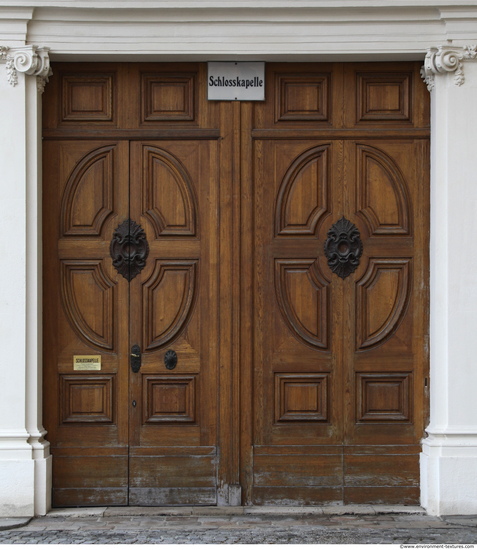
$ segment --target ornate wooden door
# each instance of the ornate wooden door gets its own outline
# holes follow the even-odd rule
[[[265,103],[207,102],[205,64],[110,64],[57,64],[44,96],[44,417],[53,456],[53,502],[55,506],[217,504],[242,504],[417,503],[419,495],[418,456],[427,414],[428,363],[429,101],[416,63],[380,64],[267,64]],[[74,370],[75,355],[81,368],[93,364],[100,370]]]
[[[419,442],[423,434],[427,404],[428,264],[428,98],[416,64],[271,65],[267,66],[267,102],[256,106],[248,119],[253,137],[253,258],[250,262],[253,291],[251,334],[253,338],[253,459],[244,465],[243,474],[253,485],[247,500],[256,504],[379,503],[419,503]]]
[[[44,311],[45,421],[53,456],[53,506],[217,504],[218,495],[217,427],[219,334],[218,299],[219,242],[218,145],[219,130],[209,130],[214,121],[202,94],[205,66],[112,65],[57,65],[49,96],[45,97],[44,198]],[[82,361],[82,370],[75,370],[75,358]]]

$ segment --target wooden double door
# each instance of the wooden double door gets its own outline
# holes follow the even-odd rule
[[[265,103],[207,102],[205,64],[110,64],[57,64],[44,96],[44,417],[53,456],[53,505],[159,505],[380,503],[417,503],[419,498],[418,452],[427,414],[428,255],[429,219],[428,98],[416,64],[268,64]]]

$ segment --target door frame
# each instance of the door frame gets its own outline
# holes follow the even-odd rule
[[[18,69],[17,89],[5,87],[4,99],[11,108],[9,112],[12,123],[4,127],[15,147],[15,156],[6,161],[7,173],[18,186],[15,197],[19,202],[12,205],[14,213],[19,213],[16,226],[21,229],[14,238],[22,253],[14,257],[11,271],[15,277],[27,281],[24,287],[11,286],[11,279],[5,274],[4,279],[16,298],[14,308],[6,310],[18,332],[18,368],[9,381],[9,388],[17,402],[14,412],[18,422],[11,422],[0,434],[9,458],[2,461],[2,476],[16,475],[28,489],[20,494],[5,492],[0,504],[0,515],[14,515],[45,514],[50,507],[49,498],[51,491],[51,461],[41,415],[42,390],[41,249],[42,226],[39,210],[41,204],[41,97],[38,93],[35,69],[27,66]],[[431,275],[431,374],[434,378],[435,409],[431,408],[431,424],[435,425],[433,440],[425,444],[439,452],[447,435],[461,438],[464,446],[475,446],[476,431],[470,421],[464,422],[465,415],[471,412],[466,401],[458,419],[448,423],[447,410],[452,404],[446,385],[448,374],[448,356],[458,343],[447,326],[451,313],[448,304],[451,285],[459,281],[457,270],[450,271],[450,259],[431,241],[430,267]],[[354,53],[360,61],[424,59],[426,48],[447,41],[446,20],[453,17],[438,7],[418,2],[412,7],[403,8],[403,12],[411,19],[420,17],[414,13],[424,7],[436,11],[415,26],[415,36],[425,36],[429,21],[436,25],[432,38],[409,41],[404,32],[400,40],[394,27],[399,21],[407,23],[401,13],[396,12],[380,19],[383,39],[371,44],[364,43],[356,49],[353,32],[349,32],[351,47],[344,47],[338,31],[325,25],[325,42],[310,43],[307,53],[295,44],[301,44],[301,26],[296,22],[292,22],[290,35],[282,40],[285,47],[296,49],[293,60],[339,60]],[[446,205],[447,190],[473,167],[473,160],[459,157],[449,165],[449,141],[465,144],[468,137],[457,116],[449,122],[455,114],[452,109],[454,100],[458,101],[457,89],[451,88],[456,67],[444,67],[435,80],[434,104],[431,113],[432,146],[431,161],[431,193],[436,205],[431,208],[431,227],[450,245],[455,244],[448,223],[440,229],[442,219],[464,230],[464,220],[459,221]],[[139,53],[119,38],[117,47],[106,48],[89,35],[76,49],[67,47],[64,38],[51,53],[63,60],[80,61],[89,56],[98,61],[105,61],[115,56],[125,60],[149,61],[152,54],[164,61],[172,61],[183,58],[258,57],[276,61],[290,60],[289,54],[264,47],[251,49],[251,54],[224,53],[217,47],[203,47],[198,54],[197,42],[204,42],[210,35],[212,24],[199,32],[191,25],[189,45],[168,47],[151,46],[147,53]],[[446,507],[472,477],[464,475],[440,493],[439,483],[426,464],[430,457],[423,459],[421,482],[424,504],[431,513],[476,513],[477,506],[459,500],[451,512],[446,512]],[[34,21],[33,9],[25,9],[23,14],[10,17],[24,19],[18,26],[17,44],[35,40],[33,33],[30,37],[25,21]],[[459,47],[473,34],[469,29],[459,31],[459,25],[470,25],[475,19],[470,12],[453,23]],[[356,19],[356,31],[372,33],[375,26],[363,10],[357,8],[361,17]],[[343,4],[332,10],[336,20],[345,19],[348,7]],[[471,99],[464,95],[458,111],[464,114],[471,105]],[[145,23],[136,25],[136,44],[141,44]],[[472,361],[472,345],[467,345],[462,351],[465,361]],[[475,452],[469,456],[467,470],[474,468],[477,458]],[[193,21],[186,8],[181,8],[184,22]],[[53,40],[53,31],[49,30],[40,39]],[[468,258],[466,269],[475,268],[475,259]],[[18,467],[6,463],[12,458],[21,462]],[[234,51],[243,51],[241,42],[237,40]],[[72,22],[81,17],[77,13],[70,16]],[[441,293],[437,289],[440,284],[445,286]],[[431,67],[430,74],[439,72]],[[9,215],[6,224],[14,220]],[[23,76],[26,71],[34,77]],[[10,344],[7,334],[4,341]]]

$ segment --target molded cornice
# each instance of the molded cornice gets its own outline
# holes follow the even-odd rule
[[[18,71],[37,78],[37,89],[41,94],[44,90],[45,85],[52,73],[50,66],[49,53],[49,47],[28,46],[12,47],[0,46],[0,60],[6,61],[6,65],[7,77],[10,84],[14,87],[18,82]]]
[[[421,70],[421,75],[427,85],[429,91],[433,90],[435,86],[435,75],[444,74],[451,72],[455,72],[454,81],[456,85],[461,86],[465,81],[463,66],[463,60],[477,58],[477,45],[458,47],[452,46],[440,46],[436,48],[432,48],[428,49],[424,64]]]

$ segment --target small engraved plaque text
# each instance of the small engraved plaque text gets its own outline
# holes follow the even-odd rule
[[[74,370],[84,371],[85,370],[93,370],[97,371],[101,370],[101,355],[75,355],[73,363],[74,363]]]

